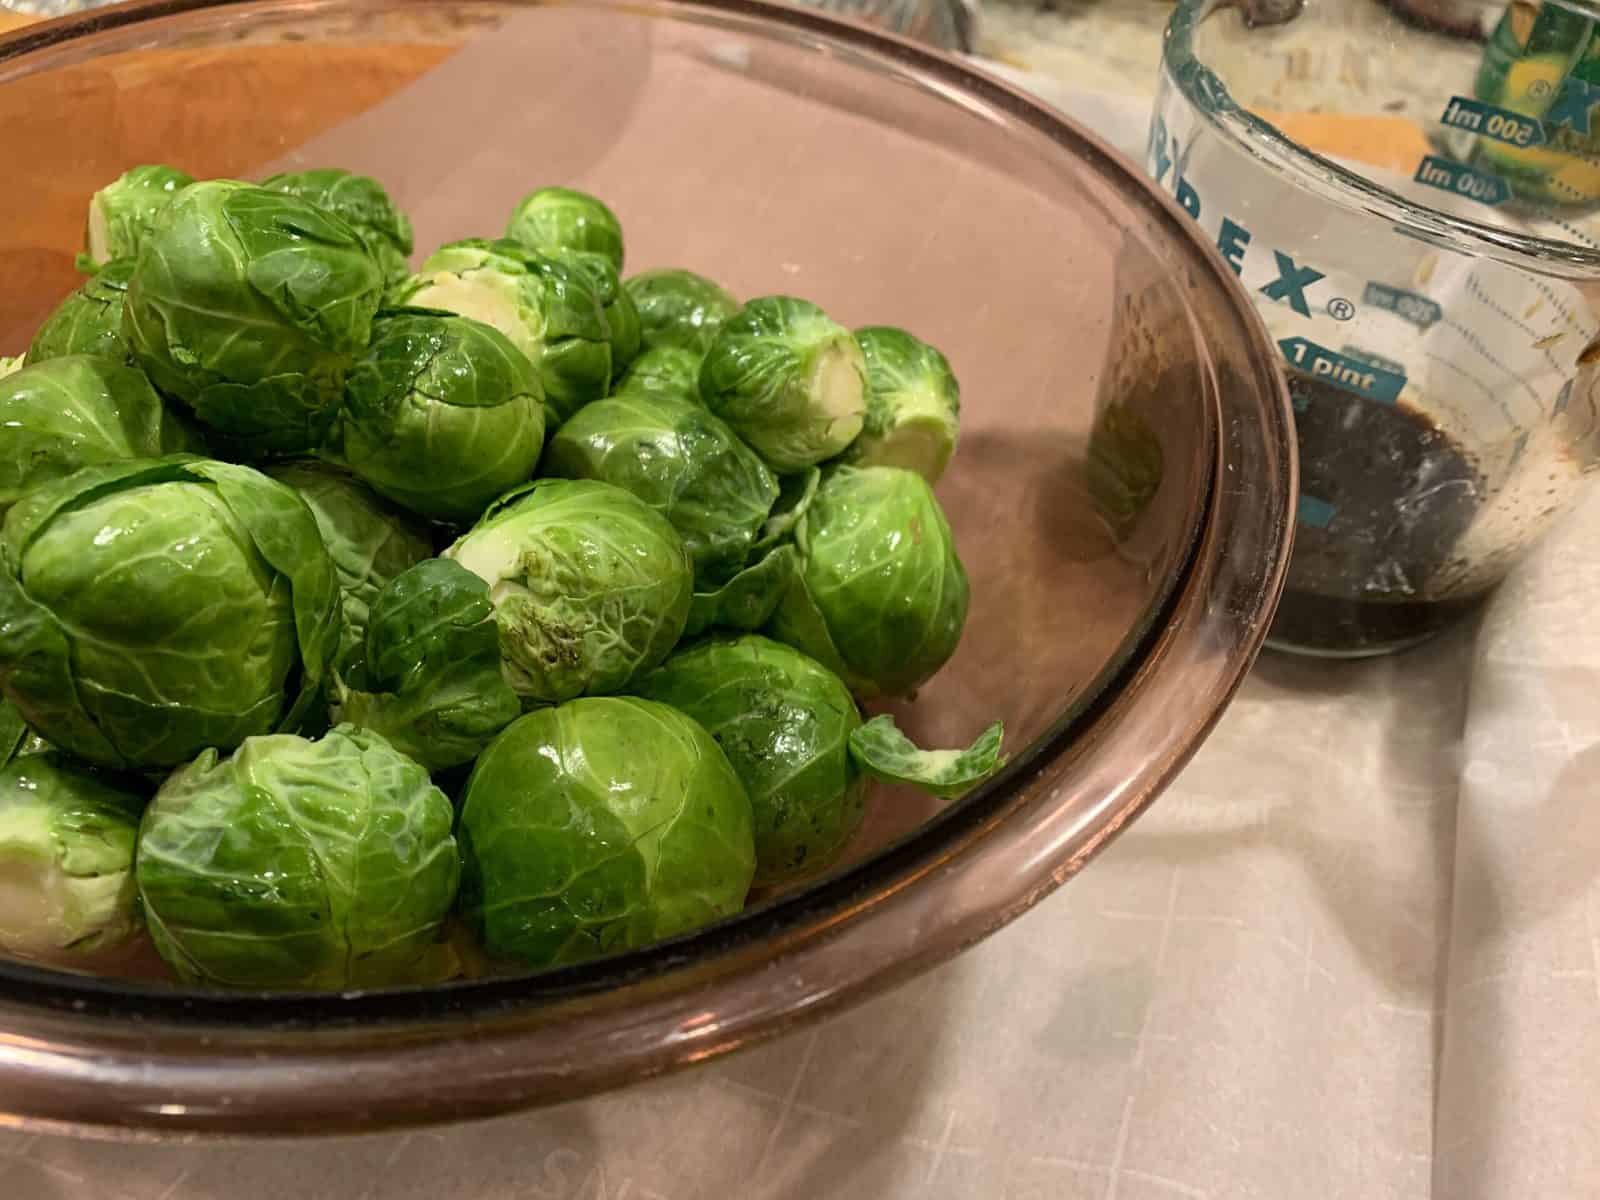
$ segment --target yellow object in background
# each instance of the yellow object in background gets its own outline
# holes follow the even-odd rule
[[[1323,155],[1356,161],[1375,167],[1412,175],[1423,158],[1433,152],[1422,129],[1415,121],[1399,116],[1320,113],[1312,112],[1289,113],[1257,108],[1255,114],[1301,145]]]

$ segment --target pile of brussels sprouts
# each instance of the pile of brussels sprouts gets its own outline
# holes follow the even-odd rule
[[[959,796],[1001,763],[998,724],[966,750],[922,750],[860,702],[912,693],[954,653],[968,609],[968,581],[932,488],[957,444],[958,385],[941,353],[896,328],[843,329],[811,302],[780,296],[745,302],[687,269],[623,275],[623,230],[603,202],[577,191],[543,187],[516,205],[503,238],[454,241],[410,269],[412,226],[376,180],[333,168],[277,175],[256,185],[150,166],[133,169],[92,198],[79,288],[43,323],[23,357],[0,365],[0,948],[15,955],[97,965],[144,930],[178,979],[196,985],[279,989],[346,989],[435,982],[467,971],[542,968],[635,948],[739,912],[753,888],[800,880],[833,864],[861,822],[869,778]]]

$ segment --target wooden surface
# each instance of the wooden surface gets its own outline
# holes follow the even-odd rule
[[[86,205],[95,190],[133,164],[167,161],[200,177],[248,176],[315,135],[368,109],[448,56],[455,48],[446,44],[327,44],[281,43],[130,52],[42,73],[0,86],[0,127],[4,132],[11,184],[0,195],[0,311],[0,354],[19,351],[38,322],[78,280],[72,259],[81,246]],[[3,13],[0,18],[22,23],[19,14]]]

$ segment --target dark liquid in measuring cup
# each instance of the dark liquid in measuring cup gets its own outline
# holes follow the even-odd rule
[[[1484,502],[1483,479],[1464,449],[1426,415],[1407,406],[1368,399],[1290,371],[1300,458],[1302,507],[1287,585],[1272,631],[1272,639],[1303,649],[1337,655],[1372,653],[1422,640],[1473,607],[1481,596],[1439,596],[1431,586],[1442,569],[1453,562],[1456,544]]]

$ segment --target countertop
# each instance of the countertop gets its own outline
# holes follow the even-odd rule
[[[0,1193],[12,1200],[147,1200],[462,1197],[514,1200],[1220,1200],[1224,1197],[1480,1200],[1587,1195],[1600,1177],[1600,1091],[1592,1087],[1600,1035],[1600,649],[1590,614],[1600,583],[1600,553],[1587,533],[1600,518],[1600,496],[1565,521],[1474,620],[1408,654],[1350,665],[1266,655],[1195,762],[1140,822],[1069,886],[980,946],[898,991],[781,1042],[644,1086],[530,1115],[400,1135],[299,1143],[118,1145],[0,1132]],[[1164,0],[1102,0],[1054,7],[986,6],[982,48],[1000,70],[1071,108],[1066,83],[1104,93],[1077,111],[1133,154],[1142,142],[1141,78],[1152,86]]]

